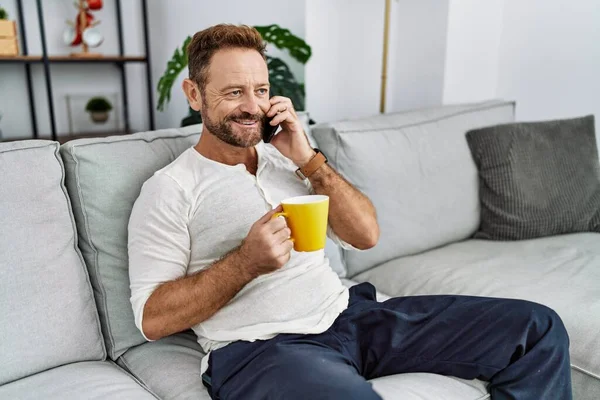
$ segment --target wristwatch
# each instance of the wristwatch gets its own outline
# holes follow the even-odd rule
[[[308,178],[324,164],[328,162],[327,158],[319,149],[315,148],[313,149],[316,153],[309,161],[307,164],[302,167],[297,169],[295,172],[298,177],[303,180]]]

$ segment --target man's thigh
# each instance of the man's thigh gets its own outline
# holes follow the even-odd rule
[[[241,365],[229,365],[236,357],[227,356],[227,350],[240,351],[240,349],[226,347],[211,354],[212,395],[214,399],[330,399],[380,399],[371,386],[358,372],[353,361],[339,352],[318,342],[299,338],[293,340],[268,343],[261,348],[255,347],[249,353],[244,355]]]

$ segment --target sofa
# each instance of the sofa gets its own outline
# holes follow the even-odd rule
[[[63,144],[39,139],[0,144],[0,365],[0,399],[209,399],[200,377],[200,360],[204,355],[190,330],[148,343],[135,327],[131,308],[127,264],[127,221],[143,182],[198,141],[201,125],[114,137],[78,139]],[[526,299],[546,304],[560,314],[570,334],[573,387],[575,400],[600,399],[600,234],[581,233],[510,242],[472,239],[480,221],[477,171],[464,136],[470,129],[515,121],[515,103],[499,100],[478,103],[450,105],[309,126],[307,113],[301,114],[309,139],[327,155],[331,164],[356,187],[370,197],[378,211],[382,239],[373,249],[362,252],[343,251],[328,241],[325,253],[334,269],[347,286],[368,280],[378,288],[380,297],[428,294],[463,294]],[[384,399],[469,400],[489,398],[485,382],[424,373],[410,373],[376,379],[371,382]]]

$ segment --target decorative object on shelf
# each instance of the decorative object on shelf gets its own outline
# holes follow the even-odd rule
[[[122,101],[119,91],[95,91],[89,92],[63,93],[66,104],[68,123],[68,131],[64,133],[67,136],[92,136],[116,134],[130,133],[128,128],[125,127],[121,112]]]
[[[8,20],[8,15],[6,11],[0,6],[0,56],[17,56],[19,53],[19,48],[17,38],[16,29],[16,25],[15,21]]]
[[[113,108],[111,103],[104,97],[93,97],[87,102],[85,110],[90,113],[90,117],[93,122],[98,123],[105,123],[109,118],[109,113]]]
[[[105,38],[97,27],[100,21],[94,19],[94,15],[89,11],[96,11],[101,9],[103,5],[102,0],[80,0],[74,4],[78,11],[75,21],[67,21],[67,26],[63,32],[63,40],[65,44],[74,47],[82,45],[82,51],[78,53],[72,53],[71,56],[76,57],[101,57],[102,54],[89,52],[89,48],[94,48],[100,46]]]
[[[271,89],[270,96],[280,95],[290,98],[296,110],[304,110],[305,102],[304,84],[297,81],[287,64],[279,58],[266,55]],[[287,50],[292,57],[303,65],[307,63],[312,54],[311,47],[301,38],[294,35],[289,30],[275,24],[266,26],[254,26],[266,42],[275,45],[278,49]],[[187,51],[187,46],[192,39],[189,35],[184,41],[181,47],[176,49],[172,57],[167,63],[166,70],[158,82],[157,89],[159,96],[157,110],[164,111],[165,106],[170,100],[172,87],[179,74],[188,66]],[[189,108],[189,114],[181,121],[181,127],[202,122],[199,113]]]

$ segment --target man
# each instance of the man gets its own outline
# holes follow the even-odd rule
[[[213,399],[380,399],[366,380],[404,372],[427,372],[488,380],[492,399],[571,399],[568,338],[560,318],[547,307],[527,301],[460,296],[421,296],[396,298],[377,303],[374,287],[366,282],[347,290],[329,266],[323,252],[295,253],[284,218],[272,218],[283,198],[314,193],[330,196],[329,236],[346,249],[364,250],[373,247],[380,236],[375,211],[369,199],[338,175],[310,145],[289,99],[277,96],[269,99],[269,80],[262,39],[257,31],[245,26],[218,25],[195,34],[188,48],[189,74],[182,87],[192,108],[201,112],[204,123],[200,142],[146,182],[130,216],[129,250],[132,303],[137,326],[149,341],[192,328],[207,355],[202,363],[203,380]],[[263,121],[267,118],[282,128],[269,145],[261,141]],[[300,168],[309,176],[303,181],[294,173]]]

